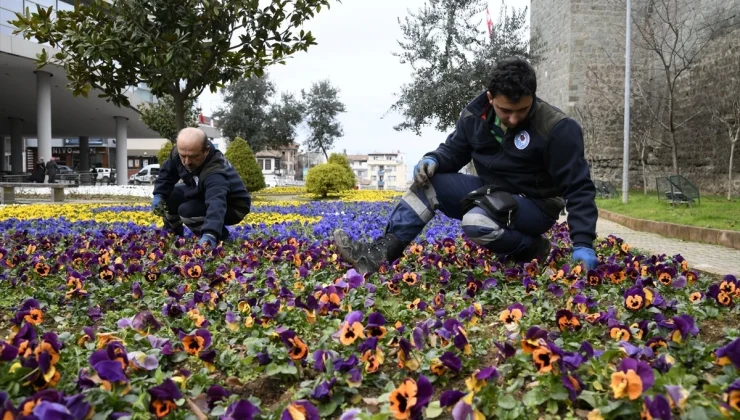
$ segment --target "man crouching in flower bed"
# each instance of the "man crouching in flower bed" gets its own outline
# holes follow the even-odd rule
[[[201,129],[189,127],[179,131],[176,144],[167,160],[162,166],[155,182],[154,195],[152,207],[155,211],[165,202],[166,211],[163,217],[165,228],[179,235],[183,235],[183,223],[195,233],[201,235],[200,245],[210,244],[214,248],[219,240],[223,241],[228,239],[229,233],[225,226],[239,224],[250,211],[251,197],[239,175],[222,153],[215,148]],[[180,179],[183,183],[177,184]]]
[[[439,209],[449,217],[461,220],[464,233],[474,242],[501,256],[508,256],[517,261],[545,260],[549,255],[552,243],[543,236],[556,221],[567,200],[568,223],[574,248],[574,260],[584,262],[589,270],[596,267],[598,262],[593,246],[597,216],[594,185],[590,178],[588,165],[585,159],[582,132],[578,123],[557,109],[536,97],[536,76],[532,67],[522,58],[509,58],[496,63],[488,88],[463,109],[454,132],[436,150],[426,154],[414,168],[414,183],[390,216],[385,235],[371,244],[356,242],[341,230],[336,230],[334,236],[339,253],[362,273],[377,271],[383,262],[397,260]],[[472,159],[478,176],[457,173]]]

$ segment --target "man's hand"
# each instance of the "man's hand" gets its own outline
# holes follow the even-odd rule
[[[206,244],[209,244],[211,248],[215,248],[217,244],[217,241],[214,235],[206,233],[202,235],[201,239],[199,240],[198,244],[204,247],[205,247]]]
[[[160,195],[156,195],[153,197],[152,204],[152,209],[153,211],[157,209],[161,204],[163,200],[163,197]]]
[[[424,156],[414,168],[414,178],[415,182],[421,186],[426,186],[429,181],[433,176],[436,170],[437,170],[438,164],[435,158],[431,156]]]
[[[581,261],[585,263],[587,270],[593,270],[598,266],[599,262],[595,252],[593,249],[585,247],[575,247],[573,254],[573,260],[576,262]]]

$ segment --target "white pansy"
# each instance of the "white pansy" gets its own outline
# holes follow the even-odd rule
[[[101,185],[99,186],[82,186],[65,188],[65,196],[71,198],[79,198],[102,196],[139,197],[152,197],[153,186],[123,185]],[[51,194],[51,188],[24,188],[20,187],[15,190],[17,195],[28,196],[44,196],[49,197]]]

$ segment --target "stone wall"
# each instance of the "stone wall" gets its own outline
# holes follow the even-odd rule
[[[543,60],[537,67],[539,96],[573,116],[583,124],[587,158],[591,162],[593,178],[609,180],[621,186],[623,137],[625,5],[624,0],[531,0],[531,31],[541,36],[546,43]],[[722,14],[726,30],[703,49],[693,69],[682,76],[677,85],[676,121],[680,123],[690,116],[697,116],[678,133],[679,166],[682,174],[700,187],[704,193],[726,193],[729,147],[726,130],[705,112],[706,104],[725,100],[731,94],[726,87],[731,77],[740,77],[740,0],[695,0],[688,15],[703,19]],[[646,2],[633,1],[632,92],[631,139],[633,146],[653,116],[639,99],[639,88],[660,87],[665,85],[665,79],[655,53],[639,48],[639,34],[633,25],[644,24]],[[660,144],[667,139],[667,133],[656,124],[649,134],[658,141],[651,142],[646,154],[649,168],[648,186],[655,190],[655,177],[673,173],[670,148]],[[641,167],[636,149],[631,149],[630,185],[637,187],[642,185]],[[740,151],[736,150],[734,170],[740,180]]]
[[[569,86],[569,78],[572,71],[570,51],[570,22],[569,13],[571,0],[531,0],[531,32],[539,35],[546,44],[541,62],[536,68],[538,79],[538,95],[548,102],[562,109],[567,105]]]

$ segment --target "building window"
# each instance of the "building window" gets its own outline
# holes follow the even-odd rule
[[[270,159],[265,159],[264,162],[264,170],[272,170],[272,160]]]
[[[394,176],[389,176],[388,179],[389,182],[394,182],[396,181],[396,177]]]
[[[134,159],[128,159],[128,168],[134,168]]]
[[[377,178],[374,174],[372,177],[371,175],[371,180],[374,181],[378,180],[377,179]]]

